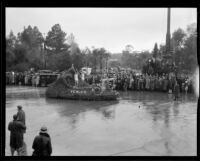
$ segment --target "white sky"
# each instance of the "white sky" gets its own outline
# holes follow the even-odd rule
[[[53,25],[59,23],[63,31],[68,34],[73,33],[76,41],[81,49],[85,48],[86,46],[90,48],[93,46],[98,47],[103,47],[107,50],[113,53],[121,52],[125,47],[126,45],[131,44],[136,51],[147,50],[152,50],[156,41],[158,44],[165,43],[166,32],[167,28],[167,8],[6,8],[6,36],[12,30],[16,36],[18,32],[23,32],[23,26],[27,27],[29,25],[38,27],[41,33],[47,34]],[[187,26],[192,23],[197,23],[197,8],[171,8],[171,33],[179,27],[185,30]]]

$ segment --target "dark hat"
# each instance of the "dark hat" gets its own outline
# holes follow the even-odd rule
[[[17,106],[18,109],[22,109],[22,106],[20,105]]]
[[[17,114],[14,114],[13,117],[14,120],[17,120]]]
[[[46,126],[42,126],[40,130],[40,133],[47,133],[47,127]]]

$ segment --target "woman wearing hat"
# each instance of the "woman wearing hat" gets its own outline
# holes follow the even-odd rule
[[[52,148],[50,135],[48,134],[47,129],[44,125],[40,130],[39,135],[35,137],[34,141],[33,142],[32,148],[34,149],[33,154],[33,156],[50,156],[52,152]]]

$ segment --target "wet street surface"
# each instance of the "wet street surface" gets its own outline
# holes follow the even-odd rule
[[[22,105],[26,115],[26,121],[27,129],[24,138],[27,148],[28,155],[32,155],[32,143],[34,138],[39,132],[41,126],[46,125],[51,136],[53,151],[52,155],[61,156],[82,156],[86,155],[93,156],[177,156],[195,156],[197,149],[197,98],[192,94],[182,94],[179,101],[174,102],[172,95],[166,93],[152,92],[138,92],[134,91],[120,92],[120,97],[118,101],[83,101],[45,98],[45,88],[25,87],[20,87],[8,86],[6,89],[6,144],[5,155],[9,156],[10,152],[9,141],[10,133],[7,129],[9,121],[11,121],[13,114],[17,113],[17,105]]]

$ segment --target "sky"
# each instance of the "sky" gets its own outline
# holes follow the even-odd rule
[[[133,45],[133,50],[138,51],[147,50],[152,51],[155,43],[161,44],[165,44],[167,25],[167,8],[6,8],[6,36],[12,30],[15,35],[19,32],[23,31],[24,26],[26,27],[29,25],[38,27],[40,32],[45,35],[50,31],[52,26],[56,24],[60,24],[63,31],[69,35],[71,32],[75,36],[75,40],[81,49],[87,47],[91,48],[93,46],[97,48],[102,47],[112,53],[119,53],[124,50],[126,45]],[[171,33],[179,28],[186,30],[187,26],[192,23],[197,23],[197,8],[171,8]]]

